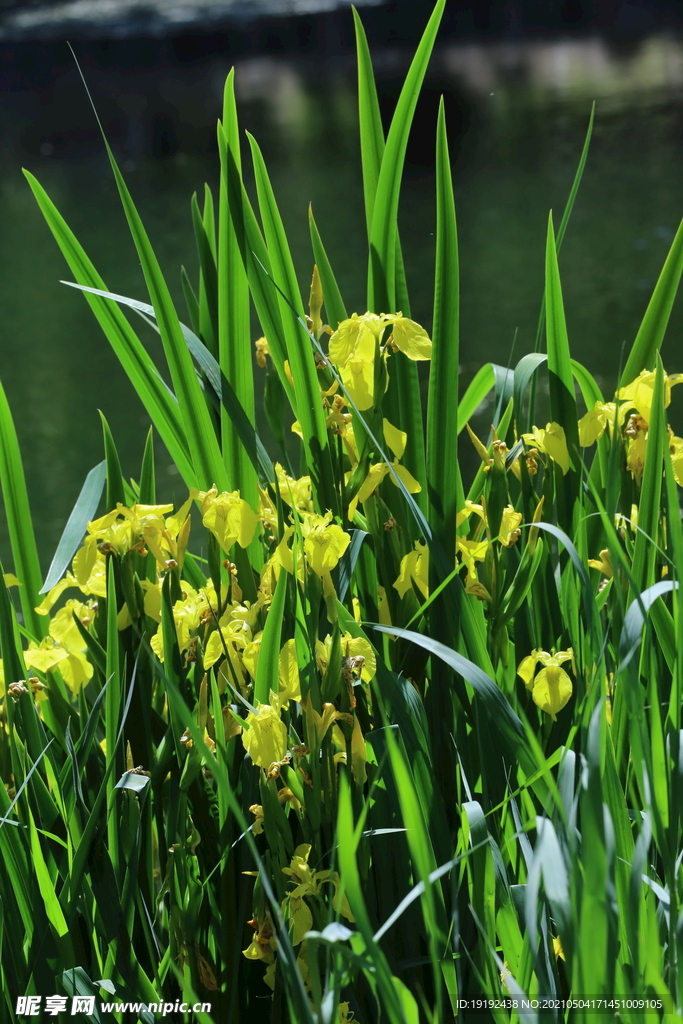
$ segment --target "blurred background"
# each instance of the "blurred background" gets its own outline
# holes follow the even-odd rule
[[[306,212],[312,204],[349,310],[364,311],[366,248],[357,124],[353,23],[348,4],[324,0],[0,0],[0,374],[17,424],[45,569],[87,472],[102,456],[98,408],[106,414],[120,449],[125,475],[137,477],[148,419],[81,295],[59,283],[70,275],[20,171],[24,166],[36,175],[81,241],[112,291],[147,300],[144,284],[93,115],[65,40],[73,44],[105,127],[185,320],[179,266],[196,275],[190,196],[217,181],[216,125],[225,75],[234,64],[242,126],[254,134],[263,149],[306,295],[312,267]],[[401,209],[402,235],[414,319],[431,327],[434,226],[434,133],[439,96],[445,94],[461,246],[461,392],[484,361],[512,364],[533,346],[543,288],[543,257],[548,210],[562,214],[595,99],[596,119],[591,154],[560,259],[572,354],[586,363],[608,392],[614,385],[623,346],[630,345],[683,211],[683,2],[639,0],[450,0],[411,136]],[[355,0],[369,37],[387,124],[415,46],[431,10],[430,0]],[[683,370],[682,315],[679,302],[664,345],[664,365],[669,372]],[[157,470],[164,498],[184,500],[183,486],[161,445]],[[0,557],[7,558],[7,544],[0,534]]]

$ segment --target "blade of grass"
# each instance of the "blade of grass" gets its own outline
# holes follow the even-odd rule
[[[445,0],[437,0],[406,77],[389,130],[378,176],[372,213],[372,225],[370,233],[370,257],[368,275],[368,308],[376,312],[395,310],[395,279],[398,205],[404,160],[414,112],[445,6]],[[372,163],[373,171],[377,156],[378,140],[375,114],[369,111],[368,120],[374,134]]]
[[[205,376],[216,397],[227,409],[231,422],[241,441],[261,482],[265,486],[275,480],[275,472],[271,460],[254,426],[250,421],[244,409],[239,402],[230,382],[221,375],[219,364],[197,336],[185,324],[180,324],[188,349]],[[61,282],[89,293],[93,293],[127,306],[146,316],[155,317],[154,308],[148,304],[112,293],[68,282]]]
[[[594,122],[595,108],[595,100],[592,105],[586,136],[575,175],[556,236],[556,244],[558,255],[560,250],[583,175],[588,155]],[[544,293],[539,319],[534,352],[539,352],[545,323],[545,307],[546,297]]]
[[[364,195],[368,240],[371,238],[373,214],[375,199],[385,145],[385,140],[371,57],[363,24],[356,9],[352,7],[356,40],[356,50],[358,75],[359,128]]]
[[[367,624],[372,628],[381,632],[404,639],[416,644],[443,661],[464,677],[473,688],[482,701],[492,726],[499,734],[505,743],[510,753],[515,752],[515,756],[530,775],[538,768],[537,752],[529,748],[528,743],[529,738],[520,719],[501,690],[485,671],[458,652],[426,636],[396,627],[377,624]]]
[[[287,572],[281,571],[276,585],[270,610],[266,622],[261,641],[254,685],[254,705],[269,703],[269,695],[271,691],[278,692],[279,659],[281,644],[281,635],[289,578]]]
[[[191,209],[193,225],[200,267],[200,283],[198,303],[198,320],[199,332],[204,342],[214,357],[218,356],[217,336],[218,332],[218,324],[216,319],[218,308],[218,277],[215,258],[212,248],[210,235],[204,222],[195,193],[192,198]],[[205,208],[210,226],[213,212],[211,193],[207,186],[205,190]]]
[[[197,482],[189,456],[185,434],[177,402],[159,374],[150,357],[123,314],[117,307],[97,297],[86,294],[86,298],[103,330],[186,483],[190,486],[196,486]],[[38,182],[27,170],[23,170],[42,213],[70,268],[80,285],[106,291],[106,286],[61,215]]]
[[[104,489],[106,461],[103,461],[89,471],[64,529],[43,585],[39,593],[44,595],[62,578],[83,538],[88,522],[94,519]]]
[[[321,513],[330,508],[335,514],[340,515],[340,498],[333,485],[333,476],[325,418],[312,348],[302,336],[287,307],[279,297],[288,357],[294,384],[298,412],[307,456],[306,460]],[[291,254],[280,215],[260,149],[252,136],[248,135],[254,166],[259,205],[271,266],[272,279],[282,290],[300,318],[305,316]]]
[[[642,370],[654,368],[656,356],[662,344],[683,270],[683,222],[681,222],[675,236],[625,365],[620,380],[620,385],[625,386],[637,377]]]
[[[221,159],[218,229],[218,347],[221,376],[229,381],[250,424],[255,425],[255,409],[252,350],[250,332],[249,289],[234,222],[230,212],[229,188],[236,186],[229,179],[227,161]],[[233,429],[229,411],[224,407],[221,413],[221,444],[229,476],[234,481],[239,481],[240,494],[254,510],[258,510],[258,483],[254,468],[239,436]],[[234,70],[230,71],[225,83],[223,107],[223,125],[236,160],[237,170],[241,172],[238,123],[234,95]]]
[[[546,254],[546,321],[551,418],[563,427],[571,459],[576,468],[578,455],[578,430],[573,376],[557,257],[556,245],[551,212],[548,223]]]
[[[661,359],[656,355],[657,365],[647,440],[647,455],[643,470],[641,494],[639,503],[638,526],[633,557],[632,574],[639,594],[655,582],[656,545],[659,538],[660,507],[663,477],[663,461],[668,455],[669,444],[664,406],[664,377]]]
[[[39,602],[41,574],[22,461],[15,426],[4,389],[0,383],[0,482],[15,572],[20,581],[19,593],[23,617],[27,628],[38,640],[47,635],[47,625],[44,618],[36,614],[35,607]]]
[[[309,227],[315,262],[320,275],[327,321],[334,331],[340,322],[347,318],[347,312],[313,215],[312,208],[309,204]]]
[[[464,429],[466,424],[471,418],[490,392],[496,386],[496,378],[493,363],[486,363],[478,371],[466,390],[459,404],[457,420],[460,433]]]
[[[127,496],[118,453],[110,428],[104,415],[100,410],[100,416],[103,434],[103,443],[105,454],[106,478],[106,491],[105,502],[107,512],[115,509],[118,503],[128,506]]]
[[[202,489],[209,489],[214,483],[220,491],[232,489],[221,455],[213,425],[183,337],[179,319],[167,285],[146,231],[104,132],[85,80],[79,68],[82,80],[99,126],[131,235],[135,245],[155,312],[163,345],[179,407],[192,464]]]
[[[458,434],[459,316],[459,273],[457,228],[443,100],[442,96],[438,114],[436,163],[437,169],[436,259],[434,299],[433,345],[427,415],[427,483],[430,513],[429,518],[445,551],[455,551],[455,519],[459,506],[464,504],[457,455],[453,447]]]

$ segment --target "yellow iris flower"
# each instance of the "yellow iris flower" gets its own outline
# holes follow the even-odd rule
[[[401,466],[398,460],[403,456],[407,441],[407,433],[393,426],[385,417],[383,423],[383,430],[385,442],[395,456],[391,467],[404,485],[409,493],[419,493],[422,489],[420,484],[405,467]],[[358,504],[366,501],[375,491],[386,475],[390,473],[389,463],[383,462],[372,465],[367,476],[349,506],[348,513],[349,520],[353,521]],[[394,486],[398,486],[392,473],[391,479]]]
[[[653,399],[656,374],[654,370],[643,370],[635,380],[618,391],[616,397],[627,404],[625,409],[634,408],[649,424],[651,416],[651,408]],[[679,373],[670,375],[664,373],[664,408],[669,407],[671,400],[671,387],[683,381],[683,374]]]
[[[429,594],[429,555],[427,545],[417,540],[413,551],[404,556],[401,561],[399,576],[393,585],[402,599],[414,583],[425,600]]]
[[[321,577],[335,568],[350,543],[350,536],[337,524],[332,523],[332,513],[328,511],[325,515],[302,513],[301,518],[301,530],[304,540],[304,552],[307,563],[314,572]]]
[[[258,518],[247,502],[241,499],[239,491],[218,493],[215,485],[207,491],[191,490],[191,496],[199,501],[204,524],[215,536],[224,552],[228,553],[231,547],[237,542],[244,549],[250,544],[256,529]]]
[[[360,676],[365,682],[370,682],[376,673],[376,659],[374,650],[368,641],[362,637],[354,637],[346,631],[340,638],[342,657],[342,666],[345,671],[356,677]],[[316,662],[321,673],[324,674],[328,665],[333,642],[332,636],[328,634],[324,641],[316,640]]]
[[[315,898],[321,896],[321,885],[328,882],[334,885],[335,891],[333,902],[333,908],[351,922],[355,921],[346,897],[339,898],[339,874],[328,870],[312,870],[308,864],[311,848],[310,844],[301,844],[296,849],[289,866],[281,869],[295,883],[295,887],[283,900],[282,909],[289,912],[289,919],[293,927],[292,942],[294,946],[298,945],[312,926],[312,913],[304,898]]]
[[[283,760],[287,750],[287,728],[281,720],[279,711],[269,705],[260,705],[255,713],[250,711],[246,720],[246,725],[241,734],[244,747],[254,764],[267,770],[272,764]]]
[[[614,424],[616,407],[616,403],[604,403],[597,401],[594,405],[593,409],[588,411],[579,421],[578,425],[579,431],[579,443],[581,447],[589,447],[599,439],[609,425],[610,431]],[[619,422],[623,422],[623,414],[620,409]]]
[[[181,581],[182,598],[175,602],[173,608],[173,617],[175,625],[179,650],[181,654],[188,650],[193,639],[201,625],[212,618],[212,607],[215,615],[216,604],[215,591],[211,581],[207,581],[207,586],[197,591],[184,580]],[[163,662],[164,652],[162,627],[160,623],[156,634],[151,638],[150,645],[158,658]]]
[[[615,421],[622,427],[628,413],[634,409],[644,423],[641,431],[645,432],[650,421],[656,374],[654,370],[643,370],[636,379],[618,390],[616,397],[621,403],[617,411],[616,403],[603,403],[599,401],[579,420],[579,438],[581,446],[586,447],[594,443],[604,432],[607,426],[611,429]],[[683,374],[679,373],[670,375],[664,373],[664,408],[669,407],[671,400],[671,388],[677,384],[683,382]],[[633,454],[634,466],[632,471],[636,477],[642,476],[642,465],[645,443],[639,445],[642,450]]]
[[[683,486],[683,438],[675,436],[671,436],[669,440],[669,448],[671,456],[673,470],[675,478],[679,486]]]
[[[304,559],[309,568],[319,576],[324,577],[334,569],[350,543],[350,537],[339,525],[332,522],[332,513],[329,511],[323,515],[302,511],[298,513],[303,542],[303,557],[300,544],[297,545],[297,562],[296,575],[303,580],[303,565]],[[283,535],[275,551],[274,561],[289,573],[294,574],[294,560],[292,548],[290,544],[295,532],[293,525],[284,529]]]
[[[262,921],[255,919],[250,923],[256,933],[250,945],[242,954],[247,958],[253,960],[260,960],[268,964],[274,964],[277,944],[270,915],[268,913]]]
[[[312,706],[309,701],[302,701],[301,706],[306,716],[308,746],[312,749],[319,749],[331,725],[337,720],[341,720],[349,724],[353,724],[353,718],[350,714],[338,711],[331,702],[322,705],[322,714],[318,713]]]
[[[293,506],[300,510],[313,511],[311,478],[307,475],[297,479],[288,476],[280,463],[275,463],[278,489],[282,500],[291,507]],[[275,516],[275,525],[277,525],[277,516]]]
[[[285,643],[280,652],[279,659],[278,673],[279,691],[278,698],[281,706],[287,707],[290,699],[300,703],[302,698],[298,663],[295,640],[292,638]]]
[[[527,445],[534,447],[547,455],[560,466],[562,471],[565,476],[570,467],[570,460],[564,428],[556,422],[547,423],[545,430],[533,426],[531,433],[521,434]]]
[[[561,667],[562,663],[573,660],[573,650],[561,651],[555,654],[546,652],[539,648],[535,650],[518,665],[517,673],[524,681],[527,688],[531,690],[534,702],[556,722],[557,713],[568,703],[573,691],[572,682],[566,671]],[[544,666],[537,674],[536,666],[539,661]]]
[[[613,578],[614,574],[610,553],[608,549],[602,549],[599,554],[599,559],[589,559],[587,564],[591,567],[599,570],[605,576],[610,579]]]
[[[392,332],[384,352],[390,349],[400,351],[412,360],[425,360],[431,358],[432,343],[426,331],[419,324],[404,316],[401,312],[378,315],[369,311],[359,316],[356,312],[340,323],[330,339],[328,352],[331,362],[337,365],[344,386],[356,405],[362,411],[371,408],[374,402],[375,353],[387,326],[392,325]]]

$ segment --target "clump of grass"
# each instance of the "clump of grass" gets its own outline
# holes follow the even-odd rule
[[[566,1010],[566,999],[607,999],[600,1013],[639,1022],[653,1006],[667,1019],[681,1008],[681,690],[683,646],[678,587],[683,561],[678,485],[683,482],[683,442],[667,428],[666,410],[679,375],[666,375],[659,354],[683,264],[683,231],[677,234],[611,402],[570,353],[557,257],[585,163],[593,119],[564,216],[547,227],[544,304],[536,349],[508,370],[488,363],[458,397],[458,262],[456,222],[443,106],[436,138],[436,267],[431,334],[411,319],[397,220],[403,161],[415,105],[444,7],[438,0],[384,138],[369,54],[357,14],[359,107],[369,253],[367,311],[359,316],[346,306],[312,212],[310,222],[314,266],[310,295],[304,304],[276,201],[256,139],[248,139],[256,180],[256,210],[242,183],[242,151],[231,73],[218,130],[220,193],[191,203],[201,271],[196,286],[183,276],[189,326],[182,323],[112,151],[111,165],[148,287],[150,303],[113,296],[38,181],[26,175],[56,242],[189,488],[181,509],[157,503],[151,434],[137,481],[123,480],[114,440],[104,422],[105,462],[88,476],[42,586],[18,446],[5,396],[0,390],[0,475],[15,563],[0,585],[0,631],[4,692],[0,737],[1,973],[4,1004],[11,1019],[19,995],[78,992],[123,1000],[212,1002],[199,1021],[441,1023],[488,996],[482,1015],[497,1022],[538,1016],[520,1001],[551,997],[543,1018],[580,1020],[596,1006]],[[120,307],[133,308],[159,330],[167,362],[167,385]],[[267,451],[255,428],[255,394],[260,373],[276,445]],[[482,460],[474,480],[462,481],[455,448],[466,430]],[[492,389],[496,409],[490,438],[477,438],[467,420]],[[541,372],[549,377],[550,422],[538,427],[534,383]],[[421,407],[417,362],[429,362],[428,408]],[[252,344],[250,302],[264,335]]]

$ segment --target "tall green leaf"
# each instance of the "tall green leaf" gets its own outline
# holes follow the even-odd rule
[[[683,270],[683,220],[677,231],[633,344],[621,376],[620,385],[625,386],[635,379],[642,370],[654,368],[656,355],[662,344]]]
[[[289,302],[278,295],[290,367],[297,399],[298,418],[301,425],[309,469],[321,511],[332,509],[337,515],[340,511],[340,496],[335,493],[326,424],[313,352],[307,334],[300,329],[290,305],[294,307],[297,316],[304,319],[304,311],[295,271],[284,228],[260,149],[253,137],[249,135],[255,172],[259,206],[269,253],[273,280],[285,294]]]
[[[179,470],[188,486],[196,486],[198,482],[190,459],[185,432],[177,401],[164,382],[149,355],[121,311],[113,304],[94,294],[86,293],[85,297]],[[107,292],[105,284],[80,244],[40,184],[28,171],[24,172],[41,211],[79,285]]]
[[[433,345],[427,415],[427,486],[432,523],[445,551],[453,551],[455,547],[455,520],[461,488],[457,456],[459,348],[459,274],[456,218],[443,101],[442,97],[438,116],[436,165],[437,169],[436,255],[434,312],[432,339]]]
[[[220,185],[218,239],[218,335],[220,372],[230,383],[240,404],[251,424],[255,424],[255,410],[252,349],[250,335],[249,287],[230,208],[229,189],[238,187],[236,183],[229,180],[227,150],[222,153]],[[248,502],[255,511],[258,507],[258,482],[254,468],[237,432],[233,428],[229,412],[223,407],[221,414],[221,444],[229,477],[239,486],[242,498]],[[223,126],[236,161],[237,169],[241,171],[240,160],[239,133],[234,94],[234,70],[230,71],[225,84],[223,110]]]
[[[318,268],[322,287],[327,320],[334,331],[340,322],[347,318],[347,312],[335,277],[313,215],[312,207],[309,205],[309,226],[315,262]]]
[[[385,143],[380,110],[371,57],[363,24],[356,9],[352,8],[355,29],[358,82],[359,130],[361,152],[365,209],[367,225],[368,240],[371,236],[374,205]]]
[[[94,519],[104,489],[106,461],[103,461],[89,471],[63,532],[40,593],[45,594],[62,578],[83,538],[88,522]]]
[[[376,188],[370,237],[370,257],[368,277],[368,308],[376,312],[386,311],[393,312],[395,308],[396,294],[395,280],[398,207],[404,160],[414,112],[445,6],[445,0],[438,0],[413,59],[400,95],[387,138]],[[369,119],[376,123],[375,115],[369,115]]]
[[[638,523],[632,570],[636,588],[635,597],[655,582],[655,568],[661,511],[660,507],[663,478],[663,459],[668,456],[668,439],[666,419],[664,409],[664,377],[661,360],[657,354],[657,367],[647,440],[647,455],[643,469],[641,493],[639,504]]]
[[[195,474],[202,489],[209,489],[214,483],[220,491],[233,489],[223,462],[216,435],[182,332],[179,319],[155,254],[124,179],[119,170],[106,138],[105,144],[123,207],[142,267],[152,304],[155,310],[160,333],[175,392],[177,396],[186,438]]]
[[[41,589],[41,574],[26,486],[24,471],[14,423],[4,389],[0,383],[0,486],[4,505],[15,572],[20,581],[19,593],[22,611],[27,629],[38,639],[48,634],[46,620],[35,612]]]
[[[576,463],[578,448],[578,431],[572,367],[566,323],[553,226],[551,213],[549,217],[547,237],[545,273],[546,285],[546,320],[548,369],[550,377],[550,393],[551,417],[564,428],[572,461]]]

